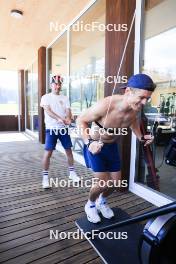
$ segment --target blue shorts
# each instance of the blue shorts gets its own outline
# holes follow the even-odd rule
[[[111,144],[104,144],[101,150],[102,151],[97,154],[92,154],[88,149],[86,145],[84,145],[83,154],[84,152],[84,157],[87,168],[91,168],[94,172],[113,172],[120,171],[121,169],[121,164],[118,147],[117,143],[113,143]]]
[[[68,133],[68,129],[67,129],[63,128],[65,129],[60,129],[54,130],[46,129],[45,140],[45,150],[54,150],[57,143],[58,138],[59,139],[64,149],[70,149],[72,146],[72,144],[70,136]]]

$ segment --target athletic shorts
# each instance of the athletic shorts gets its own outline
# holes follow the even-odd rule
[[[121,164],[118,147],[117,143],[107,144],[105,143],[102,148],[100,152],[96,154],[93,154],[89,151],[87,146],[85,144],[84,147],[83,152],[85,161],[87,168],[91,168],[94,172],[113,172],[120,171],[121,169]]]
[[[58,138],[59,139],[64,149],[70,149],[72,146],[72,144],[70,136],[68,133],[68,129],[63,128],[65,129],[60,129],[54,130],[46,129],[45,140],[45,150],[54,150],[56,146],[57,142]]]

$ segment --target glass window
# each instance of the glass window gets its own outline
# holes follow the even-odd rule
[[[68,85],[67,74],[68,69],[67,68],[67,33],[65,32],[56,42],[48,51],[49,70],[49,78],[54,75],[61,75],[63,79],[62,89],[61,94],[67,95],[67,89]]]
[[[15,71],[0,71],[0,115],[18,115],[19,110],[18,107],[18,73]]]
[[[26,106],[27,120],[26,125],[27,129],[34,131],[38,131],[38,63],[39,62],[35,61],[28,71],[28,78],[26,90]]]
[[[32,119],[33,127],[33,131],[38,131],[38,61],[35,61],[35,62],[32,67]]]
[[[32,120],[31,122],[32,118],[32,67],[28,69],[28,77],[26,91],[26,115],[27,113],[26,125],[27,129],[32,130]]]
[[[155,166],[158,170],[158,180],[161,193],[165,194],[174,198],[176,198],[176,167],[172,165],[168,165],[166,161],[166,157],[169,145],[176,136],[176,48],[176,21],[175,17],[176,1],[172,0],[165,0],[163,1],[159,1],[159,5],[152,6],[152,1],[147,1],[146,4],[147,8],[145,11],[144,44],[143,65],[142,71],[151,76],[157,85],[157,87],[152,96],[152,101],[145,106],[144,111],[147,118],[146,126],[147,126],[148,133],[153,133],[156,138],[152,147]],[[150,175],[148,175],[147,168],[142,157],[143,157],[142,151],[138,145],[139,157],[139,173],[136,177],[136,181],[144,184],[150,187],[151,179]],[[167,17],[167,19],[163,19],[163,17]],[[176,152],[175,154],[175,161],[176,159]]]
[[[71,28],[70,35],[70,92],[71,104],[73,113],[77,115],[84,109],[89,107],[98,100],[104,96],[104,84],[103,80],[105,68],[105,31],[103,26],[105,25],[105,0],[100,0],[95,3],[79,20],[75,22]],[[102,24],[101,30],[95,27]],[[90,25],[92,25],[91,31],[90,29]],[[82,24],[82,30],[80,29]]]

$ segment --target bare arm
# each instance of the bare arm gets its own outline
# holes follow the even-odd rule
[[[66,110],[66,117],[64,121],[64,122],[66,125],[70,125],[71,124],[72,116],[71,110],[72,109],[68,108]]]
[[[88,109],[78,117],[77,122],[77,124],[81,132],[81,135],[85,143],[87,143],[90,138],[90,136],[88,132],[88,125],[90,122],[97,121],[102,117],[106,115],[107,107],[107,98],[105,98],[94,105]]]
[[[142,135],[142,133],[140,127],[139,121],[136,119],[138,118],[136,118],[133,123],[132,123],[130,127],[136,136],[139,140],[139,141],[144,142],[144,146],[146,146],[152,143],[154,139],[155,138],[151,135]]]
[[[49,105],[44,105],[42,106],[49,116],[54,119],[58,121],[59,122],[63,122],[64,120],[58,115],[52,111]]]
[[[68,108],[66,110],[66,118],[70,119],[71,120],[72,119],[72,115],[71,110],[72,109]]]
[[[130,127],[138,139],[141,140],[142,135],[143,136],[141,131],[139,121],[138,122],[137,117],[133,122]]]

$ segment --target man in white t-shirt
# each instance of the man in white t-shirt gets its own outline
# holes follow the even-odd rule
[[[80,182],[80,178],[77,175],[74,169],[74,164],[72,150],[71,151],[72,144],[70,136],[68,133],[68,127],[71,122],[71,112],[70,105],[68,97],[60,94],[61,87],[62,83],[62,78],[58,75],[52,77],[51,82],[51,93],[46,94],[42,96],[40,106],[43,107],[45,116],[45,126],[46,130],[45,145],[45,150],[43,158],[43,180],[42,182],[43,188],[50,188],[49,184],[48,173],[51,155],[57,143],[58,138],[63,146],[64,147],[68,162],[69,172],[69,179],[70,179],[76,182]]]

